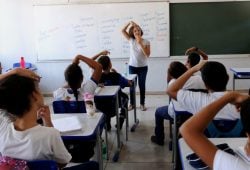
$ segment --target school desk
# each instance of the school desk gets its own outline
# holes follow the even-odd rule
[[[250,79],[250,68],[230,68],[230,69],[233,73],[234,74],[233,79],[233,90],[235,90],[235,80],[238,79]]]
[[[120,87],[121,86],[105,86],[103,87],[99,87],[96,89],[95,96],[95,101],[96,99],[97,98],[103,100],[113,100],[113,98],[116,102],[114,108],[115,106],[116,117],[117,127],[120,127],[119,114],[119,107],[118,94]],[[116,162],[118,161],[120,152],[122,147],[122,143],[120,139],[120,128],[117,128],[117,149],[113,157],[113,161]],[[127,133],[125,134],[127,135]],[[127,136],[125,137],[127,138]],[[126,127],[127,129],[127,126]]]
[[[79,138],[79,139],[88,141],[89,140],[97,140],[97,157],[99,164],[99,169],[101,170],[103,169],[102,148],[100,132],[100,125],[104,116],[103,113],[99,112],[96,112],[94,116],[92,117],[87,114],[72,113],[52,114],[51,113],[52,122],[55,120],[63,119],[64,118],[77,117],[82,127],[80,130],[77,130],[69,132],[65,132],[61,134],[63,139],[68,139]]]
[[[188,160],[186,158],[187,155],[194,152],[190,149],[190,148],[186,143],[183,138],[180,138],[178,142],[179,146],[180,155],[181,159],[182,169],[185,170],[195,170],[188,162]],[[227,143],[231,149],[232,148],[234,151],[240,146],[244,146],[247,140],[247,138],[209,138],[210,141],[216,145],[218,144]]]
[[[133,83],[132,87],[129,87],[133,89],[132,92],[133,90],[133,94],[132,94],[134,102],[133,104],[134,106],[134,123],[132,127],[131,128],[131,132],[134,132],[139,123],[139,119],[137,119],[136,104],[136,89],[137,75],[135,74],[127,74],[129,75],[125,76],[127,79],[132,81]]]

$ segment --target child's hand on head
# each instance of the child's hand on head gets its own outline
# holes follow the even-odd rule
[[[192,47],[188,49],[187,49],[185,53],[185,55],[188,55],[194,51],[196,51],[196,47]]]
[[[77,64],[77,66],[80,62],[79,59],[80,55],[78,55],[74,58],[72,63]]]
[[[109,55],[111,53],[107,50],[105,50],[101,52],[101,55]]]

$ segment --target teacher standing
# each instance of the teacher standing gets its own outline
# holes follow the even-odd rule
[[[137,74],[140,93],[140,108],[142,111],[146,111],[145,102],[145,95],[146,85],[145,87],[147,73],[148,71],[148,65],[147,60],[150,55],[150,43],[147,39],[142,38],[143,32],[139,25],[132,21],[131,21],[127,24],[126,24],[122,30],[122,32],[124,36],[129,42],[130,48],[129,69],[129,73],[132,74]],[[133,105],[134,103],[132,95],[133,93],[132,88],[130,88],[130,103],[129,110],[132,110],[135,106]]]

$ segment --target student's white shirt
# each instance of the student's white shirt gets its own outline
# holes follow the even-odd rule
[[[194,75],[190,77],[185,84],[184,83],[183,89],[206,89],[206,88],[202,79],[200,75]],[[168,112],[169,116],[171,116],[173,118],[175,113],[174,110],[183,111],[185,111],[185,109],[180,106],[176,100],[172,99],[170,103],[168,108]],[[169,83],[168,85],[172,84],[176,79],[172,79]]]
[[[193,114],[194,114],[201,110],[201,109],[224,95],[227,92],[216,92],[210,93],[194,92],[182,89],[178,91],[177,96],[177,100],[181,107],[185,109],[187,111]],[[240,114],[237,111],[234,105],[230,104],[227,104],[226,106],[221,109],[215,117],[214,119],[226,119],[233,120],[238,119],[240,118]]]
[[[213,170],[250,170],[250,165],[249,165],[245,162],[240,157],[232,155],[218,149],[215,155],[213,163]]]
[[[130,48],[130,52],[129,65],[135,67],[143,67],[148,65],[147,61],[147,57],[144,54],[141,47],[136,41],[135,39],[131,38],[129,40]],[[144,39],[143,38],[143,42],[142,40],[143,45],[150,45],[150,42],[148,40]]]
[[[88,80],[84,83],[80,89],[78,89],[79,93],[78,98],[79,101],[83,101],[84,99],[84,93],[94,94],[95,91],[97,87],[97,85],[94,81],[90,79],[91,80]],[[55,100],[60,100],[75,101],[75,98],[73,93],[69,93],[68,88],[60,87],[62,88],[58,88],[55,92],[54,90],[53,95]]]
[[[52,127],[46,127],[39,125],[24,131],[17,131],[14,127],[13,123],[9,119],[7,116],[3,116],[6,114],[0,111],[0,152],[3,156],[7,156],[18,159],[33,160],[38,160],[36,159],[45,160],[54,160],[59,163],[66,164],[71,160],[71,156],[65,147],[61,138],[59,131]]]

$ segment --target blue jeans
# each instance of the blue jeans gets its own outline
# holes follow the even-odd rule
[[[138,81],[140,93],[140,104],[143,105],[145,104],[145,96],[146,84],[145,86],[146,82],[146,78],[148,70],[148,66],[142,67],[137,67],[129,66],[129,73],[132,74],[137,74]],[[133,105],[134,103],[134,102],[132,94],[135,93],[133,89],[134,88],[130,88],[130,104]]]
[[[156,109],[155,116],[155,135],[158,141],[164,141],[164,136],[165,138],[164,131],[164,119],[171,120],[173,120],[173,118],[169,116],[168,111],[168,106],[161,106],[163,107],[159,107]]]

